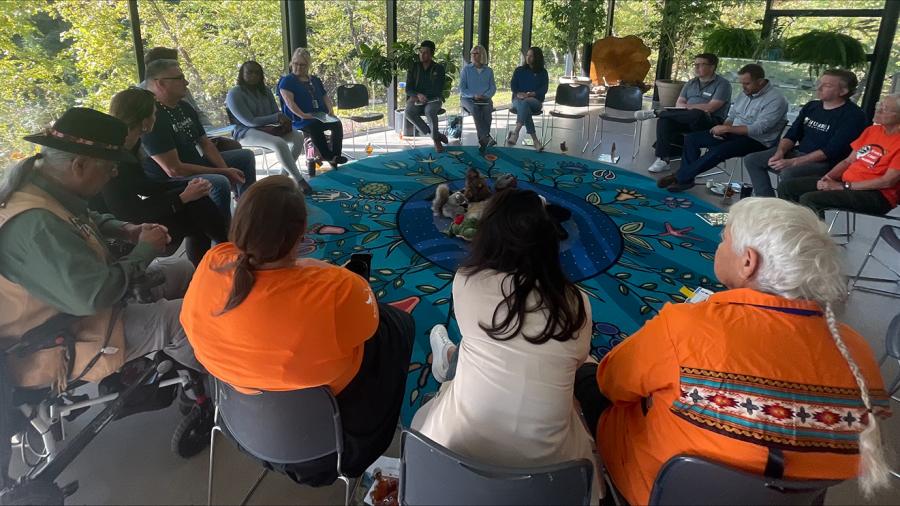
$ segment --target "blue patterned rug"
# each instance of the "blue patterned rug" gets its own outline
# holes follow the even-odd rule
[[[562,224],[570,236],[561,245],[561,260],[567,273],[590,298],[594,317],[591,353],[599,359],[652,316],[668,301],[683,302],[682,286],[722,289],[713,276],[713,259],[721,229],[708,225],[694,214],[718,210],[688,196],[677,196],[657,188],[653,180],[607,164],[525,149],[497,148],[482,156],[476,148],[452,147],[440,156],[428,147],[366,158],[314,178],[309,230],[303,254],[341,265],[355,252],[367,251],[373,254],[371,284],[379,300],[409,311],[416,320],[417,336],[410,369],[402,420],[409,421],[425,395],[439,386],[430,375],[431,351],[427,334],[435,323],[445,323],[454,342],[461,337],[453,315],[451,287],[456,265],[465,254],[468,242],[442,234],[450,220],[432,215],[431,202],[438,184],[448,183],[453,190],[462,188],[467,168],[474,167],[491,180],[504,172],[517,176],[519,187],[533,189],[545,198],[572,211],[572,218]]]

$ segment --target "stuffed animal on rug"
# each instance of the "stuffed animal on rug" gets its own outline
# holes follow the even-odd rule
[[[459,215],[465,215],[467,210],[468,202],[463,191],[451,192],[448,184],[440,184],[436,189],[435,196],[432,203],[432,208],[434,216],[441,216],[452,219]]]

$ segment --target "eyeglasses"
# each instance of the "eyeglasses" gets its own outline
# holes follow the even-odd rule
[[[694,63],[693,66],[695,68],[707,66],[711,66],[711,64],[707,63]]]
[[[171,77],[165,77],[157,78],[157,80],[171,80],[182,81],[186,81],[186,78],[184,74],[179,75]]]

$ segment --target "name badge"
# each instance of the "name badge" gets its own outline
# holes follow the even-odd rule
[[[713,94],[710,92],[702,92],[702,95],[706,96],[710,96]]]
[[[313,98],[312,103],[313,109],[317,109],[319,108],[319,104],[318,100],[314,99]]]

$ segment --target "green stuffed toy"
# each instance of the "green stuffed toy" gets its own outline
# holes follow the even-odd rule
[[[478,217],[467,218],[461,214],[456,216],[449,226],[446,232],[450,237],[459,237],[470,242],[472,240],[477,230],[478,222]]]

